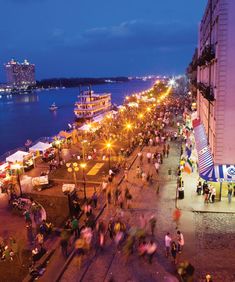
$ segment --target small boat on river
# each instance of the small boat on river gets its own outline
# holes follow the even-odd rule
[[[59,107],[55,105],[57,104],[53,103],[49,108],[50,111],[56,111],[58,108]]]

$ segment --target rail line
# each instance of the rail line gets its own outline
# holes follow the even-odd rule
[[[60,282],[64,274],[68,268],[73,259],[75,254],[75,250],[74,249],[68,258],[65,263],[55,280],[55,282]],[[84,279],[87,273],[98,254],[98,250],[96,250],[95,253],[91,259],[87,266],[83,272],[79,281],[84,281]],[[105,277],[103,281],[105,281],[105,280],[112,265],[114,259],[117,253],[117,251],[115,251],[109,264],[109,266],[105,274]],[[107,206],[105,202],[99,213],[95,219],[95,222],[98,222],[97,221],[103,213]],[[131,169],[135,162],[138,157],[136,150],[135,149],[133,153],[136,153],[136,155],[133,159],[128,167],[128,171]],[[125,176],[123,175],[117,184],[116,188],[117,187],[119,187],[123,181]],[[142,152],[145,146],[142,146],[140,150]],[[107,236],[107,232],[108,234],[107,230],[105,236]]]

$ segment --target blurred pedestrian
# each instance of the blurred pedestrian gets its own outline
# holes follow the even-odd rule
[[[150,164],[152,156],[151,152],[148,151],[146,155],[148,164]]]
[[[156,173],[158,176],[159,172],[160,164],[157,162],[155,162],[154,166],[155,166]]]
[[[41,251],[43,249],[44,243],[44,238],[43,234],[39,233],[36,235],[36,239],[35,237],[38,247],[39,247],[39,251]]]
[[[230,205],[232,199],[233,189],[231,185],[229,183],[228,188],[228,201]]]
[[[165,245],[166,257],[168,257],[170,253],[171,245],[172,237],[171,239],[170,234],[168,231],[167,234],[165,236]]]
[[[152,263],[152,259],[155,254],[157,250],[157,246],[156,243],[151,240],[147,245],[146,250],[146,252],[148,256],[148,261],[150,265]]]
[[[176,229],[178,229],[180,217],[181,217],[181,211],[177,208],[173,211],[172,218],[173,216],[173,221],[174,221],[176,225]]]
[[[84,246],[84,239],[82,238],[75,240],[75,258],[76,264],[79,270],[81,268],[82,260],[83,256],[85,255]]]
[[[80,234],[78,233],[80,233],[79,228],[78,221],[76,217],[74,215],[71,223],[72,231],[72,233],[76,236],[74,237],[79,237]]]
[[[63,257],[66,258],[67,258],[68,254],[68,249],[67,251],[68,245],[68,241],[65,239],[61,239],[60,242],[61,249]]]
[[[181,231],[178,230],[177,233],[177,244],[178,252],[181,253],[183,248],[184,244],[185,243],[183,233],[182,235]]]
[[[174,240],[173,242],[172,240],[171,245],[171,253],[173,260],[174,264],[177,264],[177,246]]]
[[[94,207],[95,209],[97,206],[98,197],[96,192],[94,192],[91,199]]]
[[[154,232],[156,227],[156,223],[157,221],[155,216],[153,214],[150,218],[149,223],[150,225],[151,235],[154,236]]]

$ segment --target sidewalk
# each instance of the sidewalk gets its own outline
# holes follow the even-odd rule
[[[222,201],[215,200],[214,204],[213,202],[208,204],[204,203],[204,196],[202,195],[197,195],[196,190],[198,178],[199,176],[197,172],[190,173],[192,174],[183,173],[184,189],[184,199],[178,199],[177,202],[177,207],[182,210],[186,210],[196,212],[201,212],[208,213],[206,212],[221,213],[235,213],[235,203],[234,196],[231,203],[229,205],[228,200],[226,197],[222,197]]]

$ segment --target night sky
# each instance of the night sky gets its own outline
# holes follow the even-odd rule
[[[72,77],[129,75],[160,74],[174,74],[183,73],[187,65],[190,61],[197,42],[197,35],[198,25],[201,18],[207,1],[201,0],[104,0],[0,0],[0,81],[5,82],[3,64],[12,58],[22,61],[26,58],[36,64],[36,79],[61,76]]]

